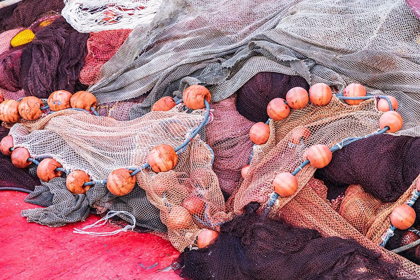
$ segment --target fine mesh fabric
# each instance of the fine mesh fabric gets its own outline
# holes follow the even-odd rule
[[[152,21],[163,0],[121,0],[117,1],[113,0],[64,0],[65,5],[62,11],[62,14],[71,25],[77,30],[82,33],[95,32],[117,29],[132,28],[140,24],[147,24]]]
[[[418,129],[419,88],[420,68],[419,45],[417,39],[420,29],[420,22],[403,0],[346,1],[329,0],[325,1],[299,0],[292,1],[254,0],[245,1],[239,5],[232,1],[165,1],[145,33],[144,27],[135,28],[119,51],[103,68],[103,78],[89,89],[97,96],[100,103],[127,99],[147,93],[148,97],[143,103],[132,109],[134,118],[144,114],[159,97],[172,94],[174,87],[185,88],[182,78],[192,76],[208,86],[212,93],[212,101],[220,101],[234,93],[258,72],[274,72],[302,77],[311,85],[318,82],[324,82],[341,90],[350,82],[360,82],[375,94],[394,95],[400,102],[401,112],[405,122],[404,129],[399,133],[415,136]]]
[[[365,248],[353,240],[347,240],[336,237],[328,237],[324,238],[315,230],[293,227],[282,221],[264,219],[255,213],[259,205],[254,202],[245,207],[245,213],[236,217],[231,221],[221,226],[221,232],[215,243],[204,249],[187,251],[180,255],[179,261],[182,268],[180,275],[188,279],[221,279],[244,280],[259,279],[263,280],[276,279],[303,279],[307,280],[330,279],[405,279],[401,277],[397,277],[396,272],[397,264],[390,262],[386,262],[380,259],[380,254]]]
[[[196,136],[179,156],[175,170],[156,174],[149,169],[143,170],[136,175],[138,186],[130,194],[120,197],[110,194],[105,185],[99,183],[89,189],[86,195],[73,195],[66,188],[64,178],[56,178],[38,187],[28,200],[36,204],[45,204],[46,197],[53,195],[53,202],[47,208],[22,211],[22,215],[29,221],[51,226],[58,226],[84,219],[89,211],[89,206],[95,208],[100,212],[111,210],[126,211],[138,218],[137,225],[161,232],[167,229],[169,239],[176,248],[181,251],[194,242],[200,228],[207,227],[214,227],[228,219],[225,209],[225,204],[216,175],[212,170],[213,156],[206,143],[202,141],[200,136]],[[143,165],[150,150],[157,145],[164,144],[176,147],[189,138],[191,133],[204,119],[204,110],[186,111],[182,104],[166,112],[152,112],[135,120],[122,122],[109,117],[98,117],[82,112],[70,109],[53,113],[39,120],[30,122],[22,122],[13,126],[10,132],[14,140],[15,147],[26,147],[33,157],[50,156],[62,164],[65,169],[71,171],[79,169],[87,172],[92,180],[105,180],[111,171],[120,168],[135,168]],[[194,197],[200,201],[191,215],[182,205],[184,200],[189,197]],[[178,217],[185,217],[180,222]]]

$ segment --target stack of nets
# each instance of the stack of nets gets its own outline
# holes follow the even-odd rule
[[[26,200],[39,204],[38,200],[53,194],[54,202],[46,208],[29,210],[21,212],[29,221],[51,226],[60,226],[66,223],[85,219],[89,211],[89,207],[95,207],[101,212],[111,210],[128,212],[136,217],[137,225],[164,233],[167,227],[169,239],[178,250],[182,250],[194,242],[200,228],[207,227],[215,227],[226,220],[225,204],[216,174],[212,170],[213,155],[207,146],[198,134],[180,155],[176,166],[173,170],[156,174],[149,169],[143,170],[136,175],[137,187],[128,195],[117,197],[109,193],[105,185],[100,183],[89,189],[87,193],[82,195],[73,195],[67,190],[64,178],[56,178],[36,188],[34,193]],[[14,139],[15,147],[26,147],[33,158],[49,156],[60,162],[67,171],[84,170],[92,180],[105,180],[111,171],[120,168],[135,168],[143,165],[150,150],[157,145],[165,144],[177,147],[190,137],[191,132],[203,121],[204,111],[199,109],[188,114],[181,105],[167,112],[153,112],[135,120],[123,122],[107,117],[99,117],[73,110],[66,110],[51,114],[44,118],[33,122],[24,122],[13,126],[10,132]],[[188,213],[181,205],[188,196],[198,199],[192,212]]]

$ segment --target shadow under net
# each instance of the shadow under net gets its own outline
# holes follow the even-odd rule
[[[185,252],[180,255],[178,273],[187,279],[266,279],[332,279],[401,279],[396,276],[397,265],[383,261],[379,253],[368,250],[353,240],[348,240],[337,237],[321,237],[320,233],[315,230],[293,227],[283,222],[262,218],[255,213],[260,204],[250,203],[244,208],[245,213],[222,225],[220,234],[215,242],[207,248]]]

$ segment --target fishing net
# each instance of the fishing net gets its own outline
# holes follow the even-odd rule
[[[45,15],[49,14],[53,14],[60,13],[64,5],[63,0],[24,0],[17,3],[13,4],[0,9],[0,32],[11,29],[15,28],[24,27],[28,27],[39,18]]]
[[[62,14],[71,25],[77,30],[82,33],[95,32],[106,30],[132,28],[140,24],[147,24],[152,21],[162,1],[163,0],[122,0],[118,1],[112,0],[86,0],[82,1],[70,0],[64,0],[65,6],[62,11]]]
[[[21,56],[19,79],[19,86],[24,89],[26,94],[44,98],[49,96],[53,91],[60,90],[66,90],[74,92],[87,52],[86,44],[89,34],[83,34],[76,31],[66,22],[64,18],[60,17],[53,22],[36,33],[36,39],[23,48]]]
[[[239,184],[241,177],[241,171],[242,167],[248,164],[252,149],[253,144],[249,137],[249,130],[254,123],[246,119],[237,112],[235,107],[236,95],[235,95],[217,103],[212,104],[211,107],[213,110],[213,120],[206,127],[207,142],[212,149],[215,157],[213,168],[219,180],[220,188],[224,191],[227,196],[231,194]]]
[[[53,196],[52,204],[48,207],[22,211],[22,215],[29,221],[51,226],[57,226],[85,219],[91,206],[102,213],[107,210],[122,211],[135,215],[137,225],[164,233],[167,229],[169,241],[180,251],[194,242],[200,228],[213,227],[227,219],[224,200],[216,175],[212,170],[213,156],[207,145],[198,134],[180,153],[177,165],[173,170],[156,174],[149,169],[143,170],[136,175],[137,187],[127,195],[118,197],[110,193],[103,182],[113,170],[120,168],[135,168],[143,165],[150,150],[157,145],[166,144],[176,148],[189,139],[191,134],[204,120],[204,109],[187,113],[182,104],[167,112],[152,112],[137,120],[121,122],[109,117],[100,117],[69,109],[51,114],[37,121],[19,123],[13,126],[10,132],[14,140],[14,147],[26,147],[33,158],[53,157],[69,172],[79,169],[85,171],[91,179],[98,182],[84,194],[74,195],[67,190],[64,178],[56,178],[38,187],[28,200],[37,204],[45,204],[44,198]],[[120,215],[122,219],[127,219],[125,215]],[[193,211],[187,205],[193,205]]]
[[[316,230],[292,227],[285,222],[268,219],[263,219],[255,213],[259,205],[255,203],[251,203],[244,208],[245,214],[236,217],[231,221],[221,226],[221,232],[215,243],[205,249],[185,252],[180,255],[181,276],[188,279],[306,279],[401,279],[396,276],[397,264],[388,263],[380,259],[380,254],[365,248],[353,240],[347,240],[336,237],[323,238]]]
[[[87,42],[87,54],[85,59],[85,63],[80,73],[80,82],[86,85],[91,85],[95,83],[100,79],[101,75],[100,70],[103,64],[109,60],[117,51],[124,42],[131,31],[131,29],[121,29],[115,30],[103,31],[95,33],[91,33]]]
[[[359,140],[354,145],[350,145],[335,153],[333,158],[330,164],[324,168],[316,170],[315,178],[322,179],[332,193],[335,190],[341,191],[350,184],[358,184],[362,185],[364,190],[384,202],[391,202],[395,201],[405,192],[420,173],[420,166],[418,162],[418,158],[420,151],[420,143],[419,138],[406,136],[384,135],[376,135],[369,138]]]
[[[419,86],[419,45],[416,40],[420,29],[420,22],[403,0],[370,1],[302,0],[275,1],[271,0],[249,0],[238,5],[233,1],[205,1],[180,0],[176,1],[164,1],[151,24],[145,31],[143,27],[135,28],[118,52],[103,68],[103,78],[90,88],[101,103],[126,99],[148,93],[146,100],[132,109],[135,118],[149,111],[152,104],[162,96],[172,94],[175,88],[182,92],[186,81],[184,77],[191,77],[208,86],[212,93],[213,103],[222,100],[234,93],[258,72],[271,72],[301,76],[311,85],[318,82],[325,82],[341,91],[348,83],[357,82],[366,86],[374,94],[394,95],[399,101],[405,124],[401,133],[416,136],[418,130]]]

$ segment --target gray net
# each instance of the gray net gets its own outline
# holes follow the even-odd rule
[[[212,92],[212,101],[220,101],[231,95],[258,72],[273,72],[302,76],[310,84],[324,82],[341,90],[349,83],[356,82],[363,84],[374,94],[393,95],[400,101],[400,108],[405,124],[401,134],[417,135],[419,122],[416,117],[419,108],[420,76],[419,40],[420,22],[403,0],[344,1],[330,0],[317,1],[309,0],[297,1],[249,0],[238,3],[234,1],[177,1],[164,1],[164,2],[146,32],[142,26],[134,30],[119,51],[103,68],[103,78],[90,88],[101,103],[127,99],[149,93],[145,101],[131,109],[131,118],[143,115],[158,98],[184,88],[188,83],[205,83]]]

